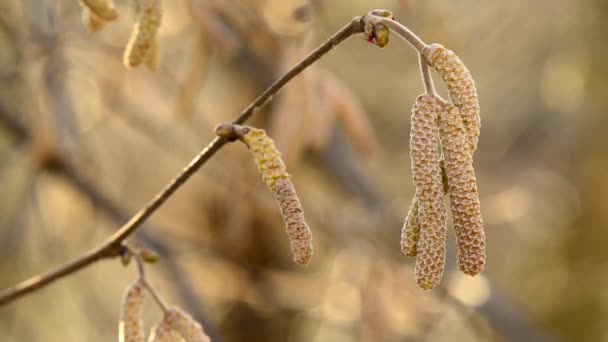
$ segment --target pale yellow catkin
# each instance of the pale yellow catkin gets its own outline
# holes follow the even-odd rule
[[[180,335],[187,342],[210,342],[210,338],[205,333],[201,325],[188,314],[176,306],[168,309],[165,315],[164,320],[169,327]]]
[[[140,279],[128,287],[125,293],[121,310],[121,319],[119,325],[119,342],[145,342],[145,335],[143,323],[143,306],[145,285]]]
[[[439,115],[439,123],[442,149],[444,157],[444,165],[449,189],[451,210],[453,215],[453,222],[457,240],[458,250],[458,264],[461,271],[470,275],[475,275],[483,270],[485,263],[485,238],[475,174],[473,167],[472,155],[469,149],[468,135],[460,113],[460,109],[451,103],[445,103]]]
[[[418,254],[416,262],[416,280],[419,286],[424,289],[433,289],[440,281],[444,270],[446,250],[445,240],[446,236],[446,210],[443,202],[444,192],[439,157],[439,129],[437,123],[437,119],[441,106],[437,99],[424,93],[418,97],[412,110],[410,145],[410,150],[414,180],[417,189],[416,196],[418,203],[418,221],[420,228],[419,239],[416,247]]]
[[[114,7],[113,3],[109,0],[80,0],[82,6],[89,10],[99,18],[106,21],[113,21],[118,19],[118,13]]]
[[[267,136],[264,130],[246,126],[242,126],[234,125],[236,133],[244,143],[248,146],[254,157],[255,162],[267,186],[274,194],[281,211],[286,227],[287,234],[290,240],[292,253],[293,253],[295,262],[302,265],[306,265],[310,263],[313,254],[312,235],[311,231],[304,218],[304,214],[301,204],[281,156],[280,152],[276,149],[274,141]]]
[[[472,154],[477,148],[478,139],[480,132],[480,109],[478,100],[478,96],[474,81],[468,69],[458,56],[452,51],[437,43],[428,45],[424,48],[423,55],[426,62],[439,73],[441,77],[447,86],[449,96],[453,104],[458,107],[462,116],[463,125],[466,129],[468,137],[469,148]]]
[[[87,28],[90,32],[97,32],[104,28],[107,22],[99,17],[93,13],[88,8],[84,7],[82,10],[82,22]]]
[[[124,65],[128,68],[133,68],[147,61],[157,37],[158,30],[161,24],[162,16],[162,11],[161,0],[143,0],[140,2],[135,2],[136,6],[139,10],[130,39],[127,45],[123,58]]]

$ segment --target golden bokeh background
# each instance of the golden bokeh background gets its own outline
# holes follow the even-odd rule
[[[487,238],[488,259],[485,272],[473,278],[457,272],[453,232],[449,231],[447,268],[440,287],[429,292],[418,289],[414,281],[414,261],[399,252],[400,229],[414,192],[408,151],[410,110],[417,95],[423,92],[415,52],[394,35],[384,50],[366,43],[362,37],[351,37],[292,83],[249,123],[267,129],[283,153],[314,235],[315,253],[312,264],[304,269],[293,263],[280,214],[242,144],[231,144],[222,150],[139,229],[134,239],[158,251],[162,260],[146,268],[148,276],[168,302],[182,307],[202,322],[213,341],[607,341],[608,299],[608,208],[608,2],[601,0],[482,1],[478,0],[375,1],[363,0],[166,0],[160,38],[162,59],[158,72],[124,69],[121,57],[133,24],[131,1],[115,0],[121,18],[93,35],[81,24],[81,8],[76,0],[2,0],[0,8],[0,288],[5,288],[75,257],[98,245],[144,205],[213,138],[213,126],[231,120],[277,77],[352,18],[376,8],[387,8],[427,43],[438,42],[458,53],[476,79],[482,111],[482,130],[475,162]],[[106,260],[0,309],[1,341],[116,341],[122,292],[137,277],[135,266],[124,267],[116,260]],[[146,327],[151,327],[162,315],[149,299],[145,309]]]

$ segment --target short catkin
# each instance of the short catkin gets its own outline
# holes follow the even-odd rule
[[[406,218],[402,229],[401,244],[401,249],[404,254],[410,257],[415,257],[418,253],[417,249],[417,245],[419,240],[420,232],[420,227],[418,218],[419,212],[419,203],[417,195],[415,195]]]
[[[310,263],[313,254],[312,239],[312,233],[304,218],[303,210],[301,204],[281,156],[280,152],[276,149],[274,141],[267,136],[264,130],[246,126],[234,125],[236,135],[248,146],[254,157],[255,162],[267,186],[274,194],[281,211],[285,224],[295,262],[302,265],[306,265]]]
[[[431,289],[440,282],[444,270],[446,250],[446,210],[443,201],[444,191],[439,160],[439,129],[437,123],[437,119],[441,106],[437,99],[431,96],[424,94],[418,97],[412,110],[410,145],[410,150],[414,180],[417,189],[416,196],[418,203],[418,219],[420,234],[417,246],[418,256],[416,262],[416,280],[419,286],[424,289]]]
[[[485,237],[476,182],[476,178],[472,162],[472,155],[469,150],[468,134],[461,118],[460,109],[451,103],[445,103],[439,115],[439,124],[445,171],[449,189],[451,210],[453,215],[453,222],[457,240],[458,250],[458,264],[461,271],[470,275],[475,275],[483,270],[485,262]]]
[[[103,20],[108,21],[113,21],[118,19],[118,13],[113,4],[111,0],[80,0],[82,6],[91,11],[94,15]]]
[[[172,307],[167,310],[163,321],[174,331],[178,333],[187,342],[210,342],[210,338],[205,333],[201,325],[188,314],[179,308],[177,307]]]
[[[161,24],[162,16],[162,11],[161,0],[143,0],[140,2],[136,2],[136,10],[140,9],[130,38],[123,57],[123,64],[128,68],[133,68],[147,61],[152,52],[152,58],[158,57],[153,55],[154,45],[156,42],[158,30]]]
[[[119,342],[145,342],[145,335],[143,323],[143,305],[145,286],[144,281],[138,280],[128,287],[125,293],[122,306],[121,319],[119,325]]]
[[[425,47],[423,51],[423,56],[426,62],[439,73],[444,82],[446,83],[450,99],[455,106],[459,108],[462,116],[462,121],[467,132],[471,154],[477,149],[478,138],[480,133],[480,110],[477,92],[474,81],[468,69],[458,56],[452,51],[447,49],[440,44],[434,43]]]

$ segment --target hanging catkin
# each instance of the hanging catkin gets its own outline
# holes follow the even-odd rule
[[[130,39],[124,54],[123,61],[124,65],[128,68],[133,68],[147,61],[153,49],[157,35],[158,30],[161,24],[162,14],[161,0],[143,0],[135,2],[136,11],[139,10]],[[156,59],[156,56],[151,57]]]
[[[91,11],[94,15],[103,20],[108,21],[115,21],[118,17],[118,13],[115,8],[111,0],[80,0],[82,6]]]
[[[172,330],[177,332],[187,342],[210,342],[210,340],[203,330],[201,325],[189,315],[178,307],[173,307],[168,309],[163,320]]]
[[[291,244],[291,249],[296,263],[303,265],[309,264],[312,258],[313,251],[311,230],[305,221],[301,204],[284,163],[281,158],[281,154],[276,148],[273,140],[268,137],[264,130],[247,126],[233,125],[234,130],[237,136],[248,146],[254,157],[255,162],[268,188],[272,191],[279,206],[286,226],[286,230]]]
[[[468,69],[456,54],[452,51],[447,49],[440,44],[434,43],[425,47],[423,51],[423,55],[426,62],[439,73],[441,77],[447,86],[449,96],[454,105],[458,107],[462,116],[462,121],[467,132],[468,137],[469,149],[472,154],[477,148],[478,139],[480,132],[480,119],[479,115],[480,111],[477,92],[474,81]]]
[[[122,306],[121,319],[119,325],[119,342],[144,342],[145,336],[142,313],[145,285],[140,279],[127,288],[126,293],[125,293]]]
[[[441,279],[445,263],[446,248],[445,244],[446,232],[446,211],[443,201],[444,192],[439,161],[439,131],[437,123],[437,118],[441,106],[434,97],[425,94],[418,97],[412,111],[410,143],[410,150],[414,180],[417,189],[416,196],[418,203],[418,221],[420,232],[417,248],[418,256],[416,262],[416,280],[419,286],[424,289],[430,289],[437,285]]]
[[[458,247],[458,261],[459,269],[468,275],[476,275],[483,269],[485,262],[485,237],[476,182],[476,178],[472,163],[472,154],[469,149],[469,138],[458,107],[451,103],[445,103],[439,115],[439,123],[442,149],[444,157],[444,165],[448,183],[453,221]]]

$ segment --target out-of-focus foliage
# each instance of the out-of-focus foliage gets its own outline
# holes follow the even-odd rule
[[[487,239],[488,260],[485,271],[474,279],[457,272],[455,245],[449,243],[446,273],[439,288],[429,292],[416,288],[413,262],[399,252],[400,230],[414,192],[408,150],[410,108],[422,88],[415,53],[395,36],[384,50],[365,43],[362,37],[349,40],[291,83],[268,107],[249,123],[266,128],[285,157],[314,236],[315,254],[309,268],[294,265],[279,212],[243,145],[228,145],[151,218],[136,238],[159,252],[161,260],[146,271],[168,301],[188,309],[216,341],[418,341],[559,340],[598,341],[608,339],[604,323],[608,320],[607,269],[608,168],[608,43],[608,6],[604,0],[424,1],[311,1],[281,1],[165,0],[160,39],[161,59],[158,73],[124,69],[121,57],[133,24],[132,3],[116,0],[120,18],[93,35],[81,23],[81,9],[76,0],[4,0],[0,2],[0,217],[0,287],[4,288],[65,261],[100,243],[145,203],[213,137],[213,127],[236,116],[268,84],[354,16],[376,8],[389,8],[427,43],[438,42],[457,53],[475,77],[481,103],[482,130],[475,162]],[[0,330],[3,341],[115,341],[123,289],[135,279],[136,271],[116,260],[103,262],[0,309]],[[144,309],[147,329],[162,316],[149,302]]]

